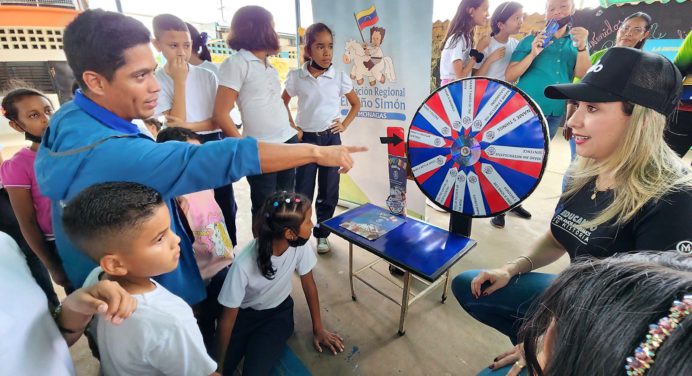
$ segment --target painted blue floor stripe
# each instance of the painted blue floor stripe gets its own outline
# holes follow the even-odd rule
[[[302,362],[288,346],[286,346],[284,351],[271,376],[310,376],[311,374],[309,370],[305,366]]]

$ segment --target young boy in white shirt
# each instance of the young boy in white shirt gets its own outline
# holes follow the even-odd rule
[[[98,316],[94,324],[103,374],[110,375],[215,375],[216,364],[207,354],[201,334],[189,305],[154,281],[151,277],[170,272],[176,268],[181,255],[179,245],[180,238],[171,230],[169,210],[159,193],[150,188],[137,183],[115,182],[94,185],[81,192],[63,208],[63,226],[70,240],[88,256],[97,261],[106,279],[116,282],[138,301],[138,309],[118,327]],[[101,273],[97,272],[90,275],[85,284],[94,282]]]

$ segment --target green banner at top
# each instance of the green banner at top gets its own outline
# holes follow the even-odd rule
[[[600,5],[605,8],[613,5],[626,4],[634,4],[643,2],[645,3],[649,3],[660,2],[665,4],[666,3],[670,2],[672,0],[638,0],[634,1],[628,0],[600,0]],[[682,3],[688,0],[674,0],[675,2]]]

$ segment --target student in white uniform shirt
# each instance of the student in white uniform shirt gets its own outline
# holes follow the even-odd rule
[[[344,350],[343,340],[338,334],[327,331],[322,324],[317,288],[311,271],[317,261],[312,248],[307,242],[313,226],[311,203],[305,196],[293,193],[281,192],[269,197],[260,209],[255,231],[260,235],[238,254],[231,267],[219,297],[219,302],[225,306],[217,331],[218,339],[217,360],[219,364],[218,372],[232,376],[240,361],[244,358],[242,375],[270,375],[294,330],[292,290],[292,275],[298,273],[312,320],[313,332],[313,345],[317,351],[322,352],[322,344],[334,355]]]
[[[468,77],[471,73],[474,66],[479,60],[478,55],[473,46],[473,36],[475,27],[484,25],[487,21],[489,15],[488,10],[489,5],[488,0],[462,0],[459,5],[456,13],[449,25],[441,53],[439,67],[440,65],[440,73],[441,85],[445,85],[455,80]],[[477,50],[484,50],[487,46],[488,40],[485,38],[478,42]]]
[[[298,142],[297,131],[290,125],[288,112],[281,98],[281,86],[277,70],[268,61],[269,56],[278,53],[280,47],[278,35],[274,30],[274,21],[270,12],[260,6],[246,6],[239,9],[233,16],[228,46],[238,52],[224,61],[220,66],[219,77],[219,87],[214,108],[214,123],[229,136],[242,137],[229,115],[232,108],[237,104],[243,117],[243,137],[251,137],[263,142],[293,144]],[[246,177],[250,186],[253,218],[255,216],[265,199],[278,190],[294,191],[295,182],[295,168],[275,173],[264,174]]]
[[[485,58],[481,64],[476,64],[476,68],[474,71],[474,76],[484,76],[502,80],[505,80],[505,71],[510,62],[511,56],[519,42],[510,36],[518,33],[523,23],[523,6],[517,2],[509,1],[499,5],[494,12],[491,18],[491,37],[489,46],[483,52]],[[533,215],[520,205],[510,211],[522,219],[530,219]],[[491,224],[497,228],[505,228],[505,214],[501,214],[491,219]]]
[[[511,56],[519,42],[510,36],[520,32],[524,17],[523,6],[517,2],[513,1],[507,1],[499,5],[494,11],[490,21],[491,35],[489,46],[482,51],[485,57],[482,63],[477,63],[473,72],[474,76],[484,76],[502,80],[505,80],[505,71],[510,62]]]
[[[58,307],[50,307],[45,294],[37,284],[30,271],[26,259],[15,241],[7,233],[0,232],[0,295],[4,303],[0,306],[0,375],[32,375],[71,376],[76,374],[68,347],[75,343],[81,336],[94,315],[99,315],[100,319],[114,325],[114,330],[135,311],[138,302],[115,282],[103,281],[87,288],[78,289],[66,297]]]
[[[282,97],[287,107],[292,96],[298,97],[298,111],[295,123],[289,111],[289,116],[292,126],[298,130],[298,135],[302,142],[321,146],[341,145],[340,134],[346,130],[360,110],[360,101],[353,88],[352,81],[346,73],[337,70],[332,66],[333,50],[333,32],[324,23],[316,23],[306,29],[305,59],[310,59],[299,69],[289,72]],[[296,191],[303,194],[313,201],[316,179],[319,181],[317,199],[315,206],[318,223],[333,217],[338,200],[340,175],[337,168],[326,167],[311,164],[296,169]],[[313,232],[317,240],[317,252],[321,254],[329,252],[330,248],[327,238],[329,232],[318,225]],[[351,107],[345,118],[341,119],[341,100],[344,95]]]
[[[190,34],[184,22],[178,17],[168,14],[161,14],[153,18],[154,39],[153,44],[157,50],[163,54],[166,60],[166,65],[156,71],[155,75],[158,82],[161,87],[155,111],[155,115],[167,115],[170,123],[187,128],[204,135],[217,133],[221,131],[214,128],[211,122],[214,101],[218,84],[216,77],[213,73],[205,69],[194,66],[189,63],[192,45]]]
[[[179,238],[171,229],[171,220],[168,207],[158,192],[141,184],[124,182],[113,182],[93,185],[79,193],[64,207],[62,221],[65,232],[76,247],[100,265],[86,279],[85,286],[89,286],[101,279],[115,282],[136,299],[138,303],[136,312],[117,328],[99,316],[92,325],[98,346],[102,371],[105,376],[114,375],[215,375],[216,364],[207,353],[202,336],[191,308],[187,303],[154,281],[152,277],[170,272],[178,266],[180,255]]]
[[[219,67],[212,62],[211,54],[206,44],[208,36],[206,32],[199,33],[199,32],[194,26],[189,23],[186,23],[192,40],[192,53],[190,57],[189,63],[196,66],[212,71],[218,80],[219,74]],[[242,118],[240,113],[237,108],[234,107],[230,113],[231,118],[234,124],[240,129],[242,126]]]

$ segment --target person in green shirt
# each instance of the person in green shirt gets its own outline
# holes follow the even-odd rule
[[[550,99],[544,96],[544,87],[552,84],[571,83],[574,77],[582,77],[591,65],[587,48],[588,31],[580,26],[571,28],[569,22],[551,36],[547,36],[543,33],[527,35],[518,45],[512,55],[505,73],[506,82],[514,82],[518,81],[517,86],[537,102],[547,120],[551,139],[554,137],[561,123],[565,110],[565,101]],[[546,20],[562,20],[572,16],[575,11],[574,0],[547,0],[545,16]],[[549,44],[544,48],[544,41],[549,38]]]
[[[649,38],[652,19],[647,13],[641,12],[636,12],[625,18],[617,31],[615,42],[615,47],[627,47],[636,48],[641,50],[647,39]],[[569,128],[565,127],[562,133],[569,142],[571,155],[572,160],[576,154],[576,146]],[[592,65],[595,65],[609,48],[605,48],[591,54],[590,59]],[[569,119],[576,109],[574,105],[568,103],[567,106],[565,118]],[[579,83],[582,78],[575,77],[573,83]]]
[[[664,137],[667,143],[678,155],[682,157],[689,151],[692,146],[692,102],[691,97],[692,93],[692,30],[684,40],[682,45],[675,56],[674,63],[681,73],[683,77],[687,76],[683,84],[684,91],[679,105],[677,109],[677,113],[672,116],[664,133]]]

